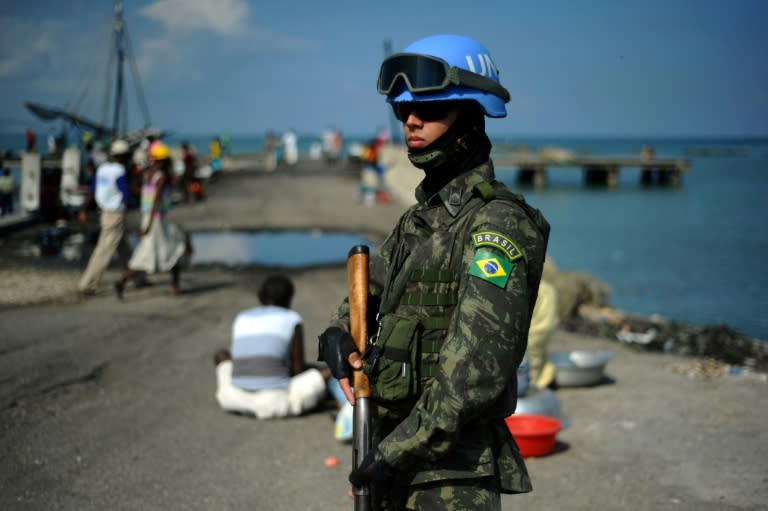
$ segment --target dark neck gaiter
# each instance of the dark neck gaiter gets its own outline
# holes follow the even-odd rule
[[[472,169],[487,161],[490,157],[491,143],[484,131],[484,118],[482,112],[473,107],[466,108],[460,108],[457,119],[447,132],[427,147],[419,150],[409,150],[408,155],[412,164],[425,171],[425,178],[422,183],[422,188],[426,194],[430,196],[442,189],[446,184],[462,173]]]

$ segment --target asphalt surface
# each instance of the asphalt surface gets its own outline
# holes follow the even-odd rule
[[[82,264],[52,265],[34,261],[16,261],[7,243],[0,246],[0,274],[6,283],[0,310],[0,510],[236,510],[306,510],[353,509],[346,480],[350,463],[350,447],[333,440],[333,403],[298,419],[263,421],[222,412],[215,401],[214,351],[228,344],[232,319],[239,310],[257,304],[256,288],[269,269],[194,267],[182,274],[182,296],[170,297],[168,275],[153,275],[154,286],[137,290],[129,287],[121,303],[108,286],[120,268],[110,268],[99,295],[84,300],[74,292]],[[768,510],[768,400],[765,381],[753,375],[710,376],[689,369],[698,361],[656,353],[642,353],[616,342],[558,331],[552,350],[609,350],[613,353],[601,385],[583,388],[561,388],[555,392],[570,426],[559,434],[554,454],[527,460],[535,490],[527,495],[503,496],[503,509],[620,510]],[[173,214],[187,229],[320,229],[362,233],[380,242],[404,207],[393,203],[368,208],[358,200],[356,175],[349,171],[317,164],[271,173],[242,171],[226,175],[211,187],[208,201],[176,207]],[[297,290],[294,306],[305,318],[307,359],[316,358],[316,338],[346,290],[346,270],[342,264],[290,271]],[[336,456],[339,466],[328,468],[324,461]],[[12,287],[26,298],[15,303]],[[23,291],[27,286],[38,290],[37,294]],[[343,258],[350,247],[339,247]]]

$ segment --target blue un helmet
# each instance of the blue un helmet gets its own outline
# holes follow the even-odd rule
[[[386,94],[388,103],[458,100],[471,100],[477,102],[488,117],[501,118],[507,115],[505,105],[510,99],[509,93],[499,82],[499,72],[486,47],[470,37],[456,35],[436,35],[421,39],[411,44],[401,53],[394,54],[384,60],[381,66],[377,85],[379,93]]]

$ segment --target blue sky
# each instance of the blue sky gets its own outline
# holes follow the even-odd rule
[[[350,134],[368,134],[389,123],[389,110],[374,89],[385,40],[391,40],[395,52],[422,36],[438,33],[461,33],[477,38],[488,47],[512,96],[508,118],[487,123],[491,134],[519,136],[768,136],[768,0],[615,0],[465,1],[373,2],[367,1],[125,0],[125,17],[138,71],[154,125],[188,134],[228,133],[261,135],[268,130],[294,129],[303,134],[317,133],[330,125]],[[114,3],[109,0],[0,0],[0,132],[47,128],[22,107],[26,99],[57,106],[78,106],[81,113],[100,121],[102,117]],[[129,105],[129,124],[135,128],[143,122],[135,102]],[[131,100],[136,98],[131,80],[126,83]]]

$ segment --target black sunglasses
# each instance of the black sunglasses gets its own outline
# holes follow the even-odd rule
[[[429,122],[445,119],[452,111],[458,108],[456,102],[446,101],[428,101],[426,102],[400,102],[392,104],[393,110],[396,117],[400,122],[405,122],[412,113],[421,120]]]

